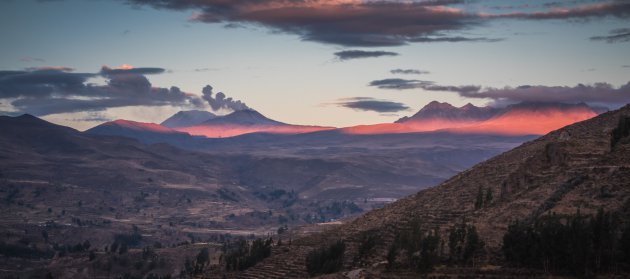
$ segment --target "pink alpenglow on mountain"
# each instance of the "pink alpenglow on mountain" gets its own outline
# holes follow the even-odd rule
[[[270,119],[254,110],[248,109],[233,112],[233,113],[223,116],[210,119],[198,125],[193,126],[176,128],[177,131],[185,132],[192,135],[203,136],[210,138],[230,137],[252,133],[294,134],[307,133],[335,129],[332,127],[310,126],[300,125],[293,125],[280,122]]]
[[[460,133],[506,135],[542,135],[565,126],[594,117],[599,114],[585,104],[527,103],[512,105],[502,109],[490,107],[479,107],[469,104],[458,108],[446,103],[441,103],[434,101],[424,107],[417,113],[410,117],[404,117],[393,123],[388,123],[369,125],[364,125],[342,128],[342,133],[362,135],[377,134],[408,133],[443,131]]]

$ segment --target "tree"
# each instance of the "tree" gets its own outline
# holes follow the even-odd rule
[[[464,223],[460,223],[462,224],[456,225],[452,228],[449,235],[449,254],[451,263],[458,263],[467,264],[472,260],[473,267],[475,265],[474,256],[483,249],[484,245],[477,232],[475,226],[471,225],[467,225]]]
[[[466,234],[466,242],[463,253],[463,260],[467,263],[470,259],[474,268],[475,263],[474,256],[484,245],[483,241],[481,241],[477,232],[475,226],[471,225],[467,227]]]
[[[464,223],[459,224],[451,228],[449,235],[449,244],[448,242],[449,250],[449,255],[451,262],[461,262],[461,257],[464,247],[463,247],[465,242],[466,236],[466,227]]]
[[[125,253],[127,253],[128,249],[128,247],[126,243],[122,243],[119,248],[119,254],[121,254],[121,255]]]
[[[630,117],[626,116],[622,117],[620,117],[617,127],[613,129],[611,137],[611,148],[612,148],[622,139],[626,137],[630,136]]]
[[[484,195],[483,194],[483,190],[481,186],[479,186],[478,191],[475,202],[474,207],[475,205],[475,209],[479,209],[483,207],[483,199]]]
[[[342,268],[343,264],[343,258],[345,251],[345,243],[341,240],[340,240],[328,246],[321,247],[310,252],[307,256],[306,260],[306,264],[307,270],[310,276],[313,276],[321,274],[328,274],[333,273],[338,271]]]
[[[493,198],[493,193],[491,188],[489,186],[486,190],[485,201],[485,205],[489,205],[492,202]]]
[[[271,246],[273,243],[273,238],[263,239],[259,238],[251,242],[242,239],[232,243],[226,243],[223,247],[224,256],[223,256],[225,264],[227,270],[244,270],[254,265],[264,259],[270,256],[271,252]]]

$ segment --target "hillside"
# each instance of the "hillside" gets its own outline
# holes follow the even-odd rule
[[[404,271],[386,272],[387,254],[399,233],[412,229],[414,222],[419,222],[423,231],[437,230],[444,237],[456,224],[464,222],[476,227],[479,237],[485,244],[477,259],[477,265],[499,266],[491,270],[467,269],[445,269],[434,271],[437,276],[479,272],[480,276],[490,276],[507,277],[512,276],[537,277],[536,273],[513,274],[511,269],[501,267],[504,263],[501,247],[502,239],[509,224],[517,220],[534,220],[550,214],[575,214],[579,210],[583,215],[594,214],[600,209],[618,214],[627,224],[630,211],[630,143],[627,123],[613,138],[612,133],[622,118],[630,117],[630,105],[619,110],[606,113],[594,118],[565,127],[477,165],[455,176],[436,187],[430,188],[391,204],[382,209],[372,211],[357,219],[323,233],[294,240],[290,249],[276,249],[273,256],[236,277],[243,278],[258,278],[255,274],[264,274],[266,278],[306,277],[305,259],[308,252],[338,240],[344,240],[347,246],[343,258],[343,271],[351,270],[376,277],[415,277],[414,272]],[[483,207],[476,209],[475,204],[479,189],[490,189],[494,194],[494,199]],[[373,234],[377,240],[368,253],[359,253],[365,234]]]

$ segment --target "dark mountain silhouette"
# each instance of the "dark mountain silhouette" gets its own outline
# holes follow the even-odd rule
[[[396,121],[395,123],[401,123],[435,119],[457,121],[480,121],[488,119],[496,115],[501,110],[490,106],[482,107],[478,107],[469,103],[459,108],[445,102],[432,101],[411,117],[404,117]]]
[[[104,123],[85,131],[85,133],[95,135],[118,136],[136,139],[145,143],[168,143],[177,146],[182,146],[190,143],[196,139],[187,133],[182,132],[153,123],[145,123],[126,120],[116,120],[114,121]]]

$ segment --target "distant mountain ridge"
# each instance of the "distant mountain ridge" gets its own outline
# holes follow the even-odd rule
[[[334,127],[311,126],[301,125],[293,125],[273,120],[252,109],[236,111],[227,115],[210,119],[197,125],[177,128],[178,131],[185,132],[193,135],[204,136],[210,138],[232,137],[245,134],[256,133],[289,134],[297,134],[321,131],[334,129]]]
[[[188,111],[180,111],[163,121],[160,125],[170,128],[175,128],[193,126],[197,125],[209,120],[217,117],[218,116],[208,111],[194,110]]]
[[[483,107],[478,107],[470,103],[458,108],[448,103],[444,102],[432,101],[411,117],[402,117],[394,123],[402,123],[433,119],[452,120],[456,120],[460,121],[465,120],[486,120],[496,115],[500,110],[500,109],[487,106]]]
[[[182,132],[154,123],[146,123],[127,120],[116,120],[101,124],[85,131],[88,134],[126,137],[136,139],[146,143],[163,143],[186,142],[194,138],[189,134]]]
[[[199,124],[199,125],[203,126],[214,125],[235,125],[252,126],[259,125],[270,126],[289,125],[284,123],[270,119],[258,112],[252,109],[247,109],[243,110],[235,111],[234,112],[224,116],[209,119]]]

